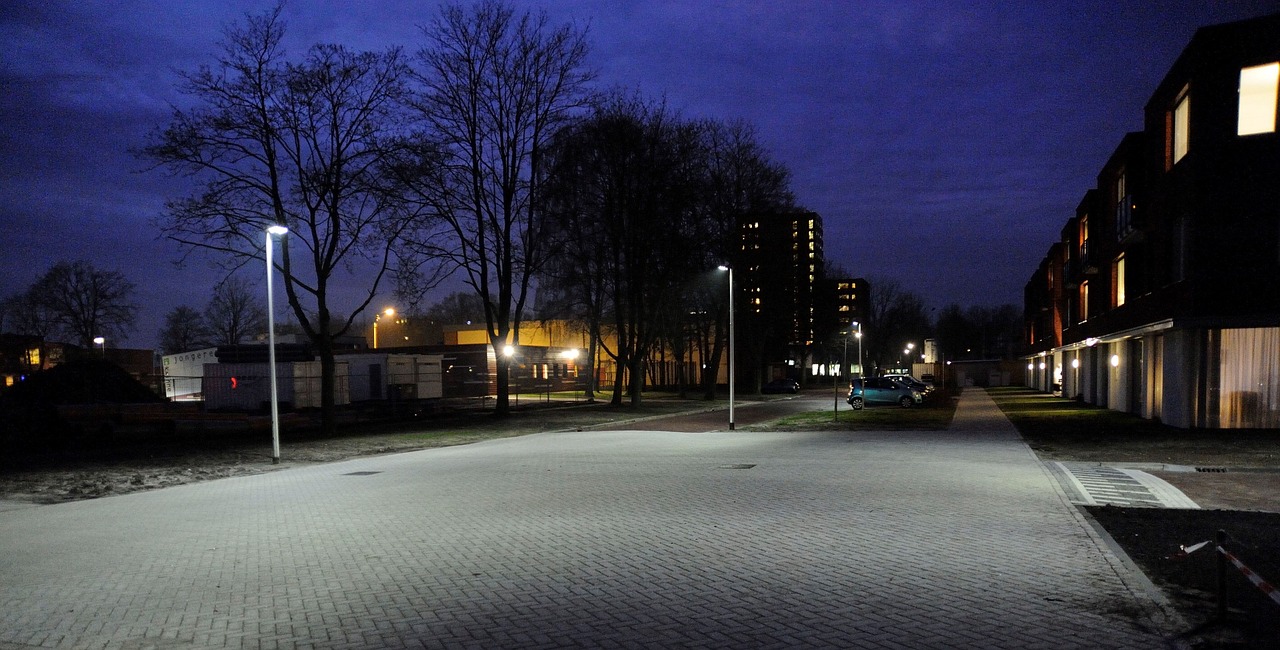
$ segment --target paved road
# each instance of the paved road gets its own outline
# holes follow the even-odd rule
[[[1096,534],[982,391],[967,391],[950,431],[874,433],[678,432],[636,431],[553,433],[300,468],[116,497],[0,512],[0,647],[477,647],[1164,648],[1151,598]]]

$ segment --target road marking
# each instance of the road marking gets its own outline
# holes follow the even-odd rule
[[[1143,507],[1199,509],[1197,504],[1175,487],[1157,477],[1140,470],[1108,466],[1095,463],[1080,463],[1051,461],[1050,467],[1068,490],[1073,501],[1085,505],[1112,505],[1126,507]]]

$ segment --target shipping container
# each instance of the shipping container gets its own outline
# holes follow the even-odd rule
[[[374,353],[367,354],[344,355],[339,358],[348,365],[351,402],[357,402],[396,399],[437,399],[442,397],[442,354],[408,354]]]
[[[205,364],[217,362],[217,347],[162,356],[162,364],[164,379],[165,397],[174,401],[202,400],[202,388],[204,373],[203,368]]]
[[[203,366],[203,390],[207,410],[267,410],[270,405],[270,388],[269,363],[211,363]],[[277,373],[277,399],[282,406],[296,408],[319,408],[321,404],[321,368],[319,360],[276,363]],[[337,361],[335,367],[335,380],[334,405],[350,404],[349,371],[346,361]]]

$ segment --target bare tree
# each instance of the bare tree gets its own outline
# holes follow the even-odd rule
[[[483,0],[470,9],[450,4],[424,32],[428,44],[420,53],[422,93],[417,105],[445,165],[438,173],[411,179],[432,214],[443,219],[442,231],[422,227],[413,242],[419,260],[444,257],[453,268],[463,272],[467,283],[483,301],[488,337],[498,357],[496,414],[508,414],[510,361],[501,351],[507,345],[516,344],[533,277],[542,262],[544,250],[539,214],[534,203],[544,147],[554,130],[582,105],[589,74],[582,69],[587,51],[584,34],[570,25],[552,26],[544,13],[516,12],[512,6],[496,0]]]
[[[697,238],[704,242],[701,261],[703,268],[711,268],[728,263],[741,269],[742,261],[739,254],[740,226],[745,218],[786,212],[795,208],[788,169],[774,160],[759,142],[754,128],[744,121],[704,121],[702,130],[706,155],[705,215]],[[752,377],[755,388],[759,387],[767,343],[779,328],[773,320],[744,305],[738,305],[739,322],[737,346],[738,374],[742,376],[744,368]],[[710,360],[704,367],[702,382],[705,398],[714,398],[715,382],[722,356],[727,348],[728,301],[715,301],[716,318],[698,328],[698,344]],[[713,296],[726,294],[713,292]]]
[[[231,276],[215,287],[213,294],[204,311],[204,320],[207,325],[213,343],[224,345],[234,345],[265,331],[267,326],[267,315],[260,297],[252,292],[248,282],[237,276]]]
[[[97,269],[85,261],[58,263],[35,282],[27,294],[26,304],[53,324],[48,334],[63,336],[85,348],[92,346],[95,338],[100,336],[112,341],[126,340],[135,320],[138,307],[133,301],[134,287],[120,272]]]
[[[868,280],[870,287],[870,298],[862,342],[868,361],[878,366],[905,357],[903,350],[907,343],[915,343],[918,349],[933,329],[923,301],[918,294],[904,289],[898,281],[887,278],[872,278]]]
[[[141,153],[160,164],[203,181],[205,190],[197,196],[170,202],[163,232],[186,247],[213,250],[231,268],[262,261],[266,228],[275,224],[288,227],[279,261],[288,301],[296,321],[315,346],[322,366],[322,428],[331,432],[334,426],[334,338],[345,334],[371,301],[389,267],[404,219],[394,193],[389,193],[380,174],[399,142],[406,70],[399,50],[355,53],[336,45],[316,45],[298,62],[287,61],[282,47],[284,28],[281,6],[228,28],[217,64],[183,75],[182,92],[194,100],[194,109],[176,109],[170,123]],[[333,282],[364,282],[363,299],[343,321],[331,309]]]
[[[453,292],[427,309],[425,315],[429,320],[444,324],[469,324],[484,321],[484,306],[480,298],[473,292]]]
[[[174,354],[205,347],[210,343],[209,330],[206,326],[204,318],[199,311],[189,306],[183,305],[173,309],[165,316],[165,324],[159,333],[160,348],[164,354]]]
[[[678,119],[663,107],[626,97],[615,97],[600,105],[592,116],[560,134],[551,155],[546,202],[553,217],[547,225],[558,247],[548,276],[570,288],[591,312],[585,314],[601,348],[623,370],[616,375],[612,403],[621,404],[624,388],[632,404],[640,403],[648,355],[658,341],[664,322],[672,332],[676,320],[662,317],[682,303],[682,285],[697,271],[703,242],[697,235],[698,213],[696,209],[704,168],[697,125]],[[603,346],[605,329],[613,335],[614,347]]]
[[[41,301],[33,288],[27,290],[9,297],[3,302],[4,320],[3,327],[0,331],[31,336],[37,336],[46,340],[57,331],[57,320],[48,305]]]

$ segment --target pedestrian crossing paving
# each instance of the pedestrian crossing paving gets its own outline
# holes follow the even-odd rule
[[[1105,465],[1097,463],[1050,461],[1048,465],[1074,502],[1083,505],[1111,505],[1123,507],[1144,507],[1198,509],[1198,505],[1179,490],[1161,479],[1141,470]]]

